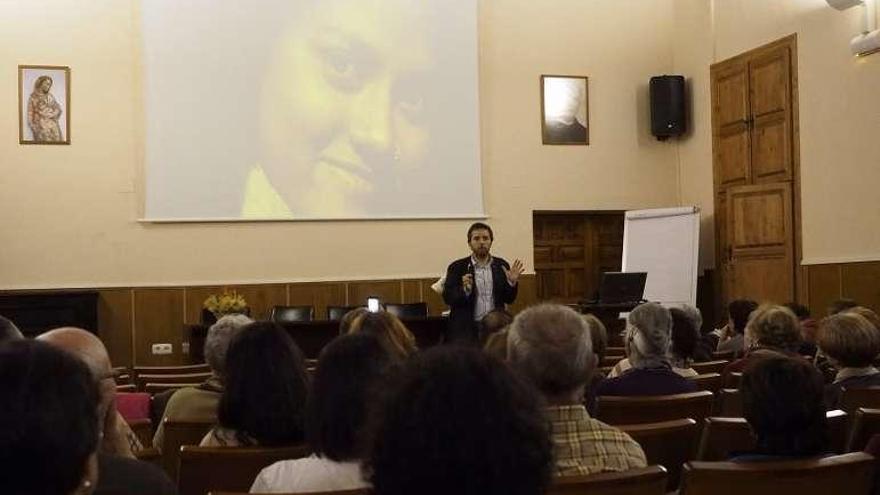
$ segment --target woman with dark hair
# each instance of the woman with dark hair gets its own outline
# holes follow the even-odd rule
[[[310,457],[278,462],[262,470],[251,488],[251,493],[292,493],[355,489],[369,486],[362,478],[359,464],[364,454],[365,445],[364,430],[369,407],[375,399],[392,358],[376,337],[368,334],[355,334],[339,337],[322,350],[312,382],[312,392],[309,397],[306,416],[306,438],[313,452]]]
[[[734,352],[735,357],[741,356],[746,352],[744,334],[750,316],[752,312],[758,309],[758,304],[754,301],[746,299],[740,299],[729,302],[728,309],[729,317],[728,324],[723,328],[716,348],[716,352]]]
[[[308,384],[303,355],[290,336],[276,324],[271,322],[257,322],[244,327],[231,341],[226,357],[225,386],[218,407],[218,425],[205,436],[200,445],[205,446],[282,446],[300,443],[304,440],[304,415]]]
[[[517,377],[501,362],[475,349],[443,347],[431,349],[409,359],[379,411],[370,454],[364,466],[377,495],[479,495],[497,493],[512,495],[538,495],[543,493],[550,480],[552,465],[552,451],[547,422],[536,392]]]
[[[821,374],[805,360],[774,353],[754,361],[745,369],[740,387],[742,395],[744,417],[748,422],[756,439],[756,448],[754,452],[735,456],[732,460],[739,461],[772,460],[783,458],[794,458],[820,456],[826,453],[826,414],[823,405],[823,380]]]
[[[19,340],[0,344],[0,467],[0,493],[38,495],[87,495],[93,492],[98,476],[96,454],[99,439],[97,384],[85,364],[70,354],[44,343],[30,340]]]

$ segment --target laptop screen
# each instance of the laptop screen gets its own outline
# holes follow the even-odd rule
[[[599,303],[630,303],[642,301],[647,276],[647,272],[604,272],[600,281],[599,294]]]

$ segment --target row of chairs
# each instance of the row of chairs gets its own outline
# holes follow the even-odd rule
[[[868,495],[872,491],[877,463],[872,456],[862,453],[852,453],[818,459],[749,463],[691,461],[684,464],[680,495],[777,495],[781,493],[796,493],[800,495],[823,495],[831,493],[845,493],[849,495]],[[546,495],[664,495],[668,486],[668,472],[661,466],[653,466],[621,472],[555,478]],[[210,469],[202,473],[208,482],[192,485],[182,478],[179,487],[181,495],[201,495],[208,493],[215,495],[245,495],[247,487],[233,488],[242,485],[243,478],[231,479],[230,471],[216,468],[216,458],[211,458],[212,465],[203,466]],[[369,489],[321,492],[326,495],[369,495]],[[235,467],[244,465],[251,453],[242,448]],[[203,449],[197,454],[189,448],[184,448],[187,456],[216,454]],[[254,477],[259,469],[249,465],[238,469],[254,471]]]
[[[313,306],[307,305],[299,305],[287,306],[275,305],[270,312],[269,319],[278,322],[295,322],[312,321],[315,317],[315,310]],[[428,316],[428,310],[426,302],[420,302],[416,303],[387,303],[383,305],[385,310],[401,319],[412,318],[424,318]],[[346,313],[361,306],[327,306],[326,318],[331,321],[336,321],[341,320]]]

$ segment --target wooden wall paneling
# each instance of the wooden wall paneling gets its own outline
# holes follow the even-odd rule
[[[445,311],[449,309],[442,297],[442,295],[435,292],[431,287],[437,280],[436,278],[430,278],[428,279],[420,279],[421,288],[424,302],[426,302],[428,307],[428,314],[431,316],[440,316]]]
[[[831,302],[841,297],[842,289],[842,278],[840,265],[836,264],[827,264],[825,265],[812,265],[808,266],[808,297],[807,302],[813,316],[818,319],[827,315],[827,309]]]
[[[377,280],[375,281],[354,281],[348,283],[349,305],[354,305],[365,304],[368,297],[374,296],[379,298],[382,303],[390,302],[399,304],[402,300],[402,283],[398,280]]]
[[[508,308],[511,313],[515,314],[520,311],[539,302],[537,294],[537,285],[536,276],[531,274],[522,274],[519,279],[519,287],[516,301]]]
[[[133,362],[132,349],[132,290],[127,288],[120,289],[105,289],[99,290],[98,305],[98,334],[106,347],[108,351],[113,366],[131,366]]]
[[[311,282],[309,283],[292,283],[287,285],[287,290],[289,294],[289,298],[286,304],[295,305],[312,305],[315,309],[315,318],[323,320],[327,318],[327,306],[342,306],[349,305],[346,296],[346,286],[345,282]]]
[[[841,284],[843,297],[850,298],[858,302],[862,305],[870,308],[876,311],[880,310],[880,262],[865,262],[861,263],[847,263],[841,265]]]
[[[134,347],[134,365],[150,365],[160,366],[179,365],[188,363],[188,356],[181,353],[181,345],[183,341],[184,323],[183,307],[184,303],[184,288],[136,288],[134,292],[134,327],[133,331]],[[172,354],[166,355],[152,355],[151,348],[153,343],[171,343],[173,350]]]
[[[422,285],[420,279],[406,279],[401,281],[402,290],[401,301],[403,303],[412,303],[423,302],[424,299],[422,291]]]
[[[285,284],[261,284],[257,285],[235,286],[232,288],[241,294],[247,302],[250,309],[252,318],[260,320],[268,319],[272,307],[279,305],[287,305],[287,288]]]
[[[185,309],[184,320],[186,324],[197,324],[201,323],[201,314],[204,302],[210,295],[221,293],[225,287],[230,290],[238,288],[227,286],[199,286],[195,287],[189,287],[185,288]],[[246,297],[246,301],[251,302]]]

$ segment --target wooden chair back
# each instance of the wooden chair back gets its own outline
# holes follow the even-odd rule
[[[730,361],[734,359],[736,352],[731,350],[732,351],[714,352],[712,353],[712,357],[716,360],[725,360]]]
[[[718,417],[712,417],[705,420],[696,459],[700,461],[725,461],[738,452],[748,452],[755,450],[755,440],[751,433],[750,427],[744,418]],[[846,440],[847,424],[847,414],[839,409],[826,412],[826,417],[830,452],[839,453],[843,451]]]
[[[847,452],[863,451],[873,435],[880,434],[880,409],[858,408],[855,413],[848,439],[846,447]]]
[[[844,388],[842,394],[840,407],[845,411],[854,415],[858,408],[876,409],[880,409],[880,386],[873,386],[871,387],[849,388]]]
[[[719,373],[707,373],[688,378],[696,384],[699,389],[709,391],[715,393],[722,388],[723,378]]]
[[[626,357],[623,355],[612,355],[606,354],[600,362],[600,366],[605,366],[614,367],[618,363]]]
[[[621,346],[607,346],[606,349],[606,355],[612,355],[625,356],[625,347]]]
[[[365,489],[340,490],[332,491],[310,492],[282,493],[278,493],[275,495],[369,495],[372,493],[370,489],[363,488]],[[250,495],[250,492],[239,492],[217,491],[208,492],[208,495]]]
[[[137,388],[134,384],[128,383],[130,384],[118,385],[116,386],[116,390],[117,392],[128,393],[132,393],[137,392]]]
[[[648,466],[650,467],[633,469],[621,472],[606,473],[578,476],[567,476],[555,478],[545,495],[662,495],[666,493],[667,479],[666,470],[660,466]]]
[[[851,453],[842,455],[816,459],[760,462],[689,462],[684,465],[680,495],[779,495],[783,494],[814,495],[843,494],[852,495],[868,495],[871,491],[876,462],[872,456],[862,453]]]
[[[690,418],[700,422],[706,417],[711,415],[714,397],[712,393],[707,391],[700,391],[690,393],[670,395],[629,397],[607,396],[598,396],[598,410],[597,419],[612,425],[627,425],[668,421],[677,419]]]
[[[717,415],[724,417],[743,417],[743,412],[742,399],[739,389],[734,389],[724,388],[718,391],[718,398]]]
[[[695,458],[697,443],[699,438],[700,426],[695,420],[688,418],[656,423],[633,425],[622,425],[618,427],[630,435],[635,441],[639,443],[645,453],[649,465],[661,465],[668,471],[667,492],[677,489],[680,480],[681,468],[684,463]]]
[[[742,379],[742,372],[732,372],[725,375],[724,380],[724,388],[739,389]]]
[[[153,383],[149,382],[151,383],[147,383],[143,386],[144,392],[148,393],[151,395],[153,395],[171,390],[176,390],[182,388],[191,387],[195,384],[189,383]]]
[[[214,422],[194,421],[169,421],[166,417],[163,422],[164,435],[162,441],[161,449],[162,455],[162,465],[166,472],[172,480],[177,480],[177,475],[179,462],[179,454],[182,446],[187,445],[197,446],[214,425]]]
[[[149,418],[143,418],[139,419],[135,419],[127,422],[129,426],[135,434],[143,446],[151,446],[154,432],[152,422]]]
[[[201,364],[174,366],[137,366],[133,368],[135,377],[144,374],[150,375],[167,374],[179,374],[206,373],[212,372],[210,368],[205,362]]]
[[[692,363],[691,367],[700,374],[715,373],[721,373],[726,366],[731,362],[727,360],[721,359],[717,360],[702,362],[698,362]]]
[[[209,492],[222,490],[235,491],[248,491],[259,473],[264,468],[278,461],[306,457],[311,451],[305,444],[292,447],[277,448],[213,447],[184,446],[180,449],[178,480],[178,490],[180,495],[203,495]]]
[[[136,383],[139,387],[144,388],[147,383],[161,384],[168,383],[180,383],[192,385],[198,385],[209,379],[213,374],[208,372],[206,373],[169,374],[141,374],[137,376]]]

